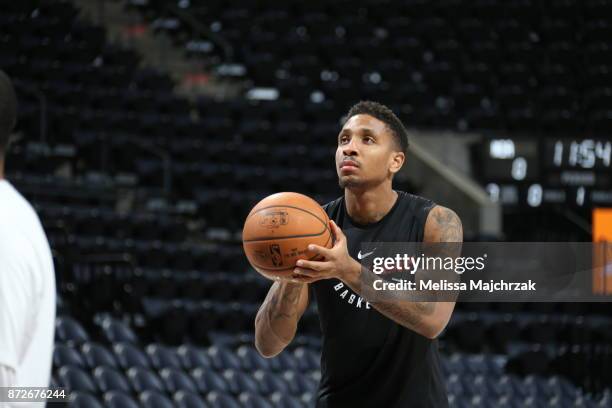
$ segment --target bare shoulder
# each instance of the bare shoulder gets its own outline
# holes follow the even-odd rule
[[[452,210],[444,206],[436,205],[429,213],[425,224],[424,237],[424,242],[463,242],[463,232],[461,220],[457,214]]]

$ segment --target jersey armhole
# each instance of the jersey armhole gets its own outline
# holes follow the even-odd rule
[[[338,197],[338,198],[323,205],[322,208],[330,219],[334,218],[335,214],[338,210],[338,208],[342,202],[343,197]]]
[[[421,210],[423,214],[422,220],[422,224],[420,227],[421,234],[421,238],[420,241],[423,241],[425,236],[425,229],[427,221],[429,214],[433,208],[438,205],[435,202],[431,201],[429,205],[423,206]]]

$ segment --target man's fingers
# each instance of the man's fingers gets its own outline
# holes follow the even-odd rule
[[[285,282],[298,283],[303,284],[307,284],[312,283],[325,278],[318,272],[312,270],[297,268],[295,268],[292,274],[285,276],[281,278],[280,276],[273,277],[274,281]]]
[[[325,269],[328,267],[327,262],[314,261],[310,261],[302,259],[296,262],[296,266],[300,268],[308,269],[316,271],[320,271]]]
[[[294,275],[301,276],[299,275],[305,276],[316,277],[321,275],[318,271],[310,269],[296,267],[293,272],[294,272]]]
[[[290,282],[295,283],[309,283],[305,280],[309,278],[305,276],[297,276],[297,275],[287,280]]]
[[[305,275],[301,275],[294,272],[290,275],[282,278],[278,277],[274,279],[277,280],[281,282],[302,283],[308,283],[307,280],[311,278]]]
[[[299,283],[312,283],[318,280],[320,280],[320,278],[313,277],[304,275],[300,275],[300,274],[295,273],[288,279],[290,282]]]
[[[328,258],[330,254],[331,250],[318,245],[312,244],[308,245],[308,250],[313,253],[317,255],[321,256],[325,258]]]

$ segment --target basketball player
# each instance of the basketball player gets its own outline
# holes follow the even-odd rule
[[[4,164],[9,142],[9,137],[16,123],[17,100],[10,78],[0,70],[0,387],[28,386],[49,387],[50,380],[54,334],[55,306],[55,275],[50,247],[38,217],[32,207],[4,177]],[[44,403],[15,402],[16,407],[43,407]],[[1,408],[9,404],[0,402]]]
[[[392,179],[404,164],[408,143],[407,130],[390,109],[378,103],[366,101],[352,107],[338,136],[338,145],[335,158],[340,187],[344,188],[344,196],[323,206],[331,219],[331,228],[336,240],[332,249],[316,246],[311,249],[323,257],[322,261],[299,261],[291,281],[278,281],[273,284],[256,317],[255,346],[264,357],[271,357],[279,353],[292,341],[300,318],[311,300],[316,301],[323,335],[323,347],[321,359],[322,377],[317,396],[317,407],[448,407],[448,401],[440,368],[437,337],[449,322],[455,302],[421,302],[368,298],[362,291],[361,282],[373,281],[372,271],[363,270],[357,259],[366,256],[359,251],[361,242],[462,242],[462,226],[457,214],[424,198],[392,189]]]

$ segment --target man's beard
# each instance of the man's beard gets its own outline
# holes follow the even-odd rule
[[[367,183],[363,181],[344,179],[341,177],[339,177],[338,182],[339,186],[343,189],[347,188],[351,189],[352,188],[356,188],[363,187],[367,185]]]

